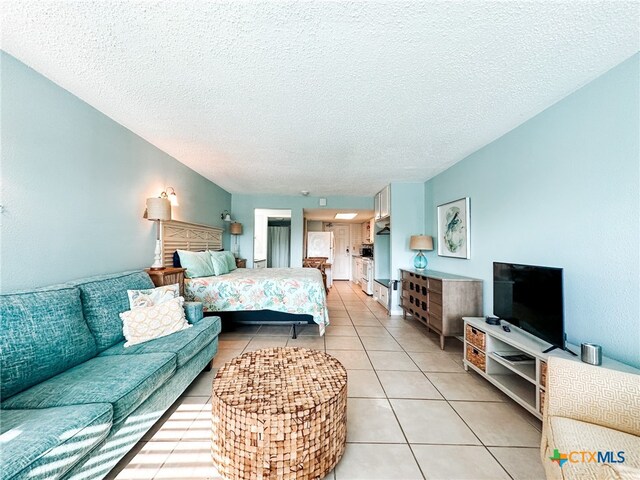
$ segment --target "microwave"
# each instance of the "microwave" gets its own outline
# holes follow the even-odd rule
[[[373,257],[373,246],[369,246],[361,246],[360,249],[360,255],[363,257]]]

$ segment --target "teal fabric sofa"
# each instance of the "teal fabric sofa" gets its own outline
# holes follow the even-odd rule
[[[210,362],[216,353],[221,326],[219,317],[203,317],[201,303],[185,303],[187,320],[194,326],[177,333],[125,349],[120,313],[130,309],[126,290],[154,288],[146,272],[136,271],[96,277],[38,290],[0,295],[0,479],[102,479],[143,436]]]

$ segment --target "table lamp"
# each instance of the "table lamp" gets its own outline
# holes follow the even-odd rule
[[[427,265],[427,258],[424,256],[423,251],[433,251],[433,237],[426,235],[414,235],[410,237],[410,249],[418,251],[414,259],[414,268],[417,270],[422,270],[426,269]]]
[[[160,270],[165,268],[162,260],[161,253],[160,230],[160,221],[171,220],[171,204],[169,198],[156,197],[154,198],[147,198],[146,203],[146,218],[156,222],[157,229],[157,233],[154,262],[150,270]]]
[[[236,222],[230,223],[230,234],[234,236],[234,244],[232,248],[232,253],[239,259],[239,252],[237,236],[242,235],[243,231],[243,224]]]

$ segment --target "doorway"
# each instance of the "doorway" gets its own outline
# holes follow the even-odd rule
[[[346,224],[327,224],[324,231],[333,232],[334,236],[334,255],[332,267],[332,276],[334,280],[348,280],[350,276],[351,257],[350,250],[350,226]]]
[[[291,262],[291,209],[255,209],[254,216],[254,268],[286,268],[290,266]]]
[[[291,247],[290,243],[291,239],[291,218],[277,218],[269,217],[267,229],[267,268],[290,268]]]

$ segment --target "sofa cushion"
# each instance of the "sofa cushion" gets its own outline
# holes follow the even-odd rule
[[[220,333],[221,327],[221,322],[219,317],[205,317],[191,328],[180,331],[167,336],[129,347],[124,347],[124,341],[102,352],[99,356],[124,355],[154,353],[163,352],[176,354],[177,358],[177,366],[181,367],[185,364],[206,346],[213,341],[216,336]]]
[[[599,468],[597,480],[638,480],[640,477],[640,469],[631,467],[626,467],[622,464],[604,464]]]
[[[123,331],[126,341],[125,346],[128,347],[173,334],[182,330],[190,328],[192,325],[187,322],[183,305],[184,301],[183,297],[177,297],[161,304],[148,307],[137,308],[121,313],[120,316],[123,322]]]
[[[129,310],[129,302],[127,290],[153,289],[154,285],[147,273],[139,271],[108,275],[104,275],[76,281],[71,283],[80,289],[83,309],[85,318],[96,340],[98,351],[102,351],[124,339],[121,320],[118,314]]]
[[[602,463],[609,463],[618,460],[617,452],[624,451],[624,467],[640,468],[640,437],[598,425],[568,418],[550,415],[547,419],[547,438],[550,440],[546,451],[543,455],[543,462],[549,478],[567,479],[590,478],[596,478]],[[613,452],[611,458],[601,459],[606,461],[581,462],[581,457],[578,453],[570,455],[570,452]],[[556,449],[561,452],[571,456],[561,468],[547,457],[553,456]]]
[[[180,296],[180,285],[176,282],[175,284],[165,285],[150,289],[136,290],[128,290],[129,305],[130,309],[154,306],[171,300]]]
[[[0,370],[2,374],[0,396],[5,399],[87,360],[97,354],[95,341],[83,316],[79,289],[67,286],[58,286],[28,292],[0,295]]]
[[[2,409],[31,409],[94,403],[110,403],[113,408],[113,423],[118,424],[133,411],[174,373],[176,368],[176,355],[169,353],[138,354],[134,359],[129,356],[113,356],[95,357],[82,364],[37,385],[3,402]]]
[[[184,307],[187,321],[191,324],[197,323],[203,319],[203,304],[200,302],[189,302],[185,301],[183,307]]]
[[[106,437],[112,427],[112,406],[107,403],[92,403],[92,404],[30,410],[0,410],[0,447],[2,451],[0,458],[1,479],[17,478],[59,478],[67,471],[82,457]]]

